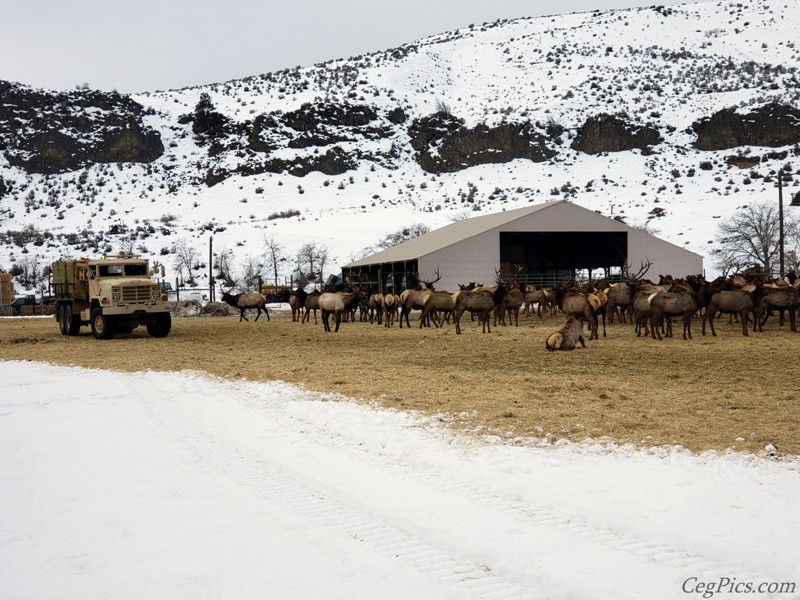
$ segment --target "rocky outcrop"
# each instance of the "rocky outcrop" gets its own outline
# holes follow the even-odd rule
[[[650,154],[652,151],[651,147],[657,144],[661,140],[658,130],[650,126],[634,126],[618,116],[601,114],[588,118],[579,129],[571,147],[575,150],[591,154],[599,154],[605,152],[617,152],[638,149],[644,154]]]
[[[335,146],[323,154],[300,157],[291,160],[275,158],[256,164],[244,164],[232,170],[215,169],[208,172],[204,182],[210,187],[215,185],[235,174],[250,176],[265,173],[287,173],[300,178],[314,171],[318,171],[328,175],[339,175],[355,168],[357,164],[355,157],[348,155],[340,146]]]
[[[774,103],[770,103],[749,112],[741,112],[734,108],[728,108],[693,123],[691,129],[697,136],[695,147],[700,150],[719,150],[730,149],[742,146],[758,146],[777,147],[800,143],[800,110],[791,106]]]
[[[338,104],[328,102],[315,104],[305,103],[299,109],[284,114],[282,119],[288,127],[301,132],[313,131],[322,125],[349,127],[360,127],[368,124],[377,118],[376,112],[370,107],[366,105]]]
[[[95,163],[126,162],[149,163],[160,157],[165,151],[159,133],[143,124],[144,108],[129,97],[113,92],[81,90],[59,93],[46,92],[6,82],[0,82],[0,147],[9,163],[30,172],[48,174],[76,170]]]
[[[547,147],[545,136],[535,131],[530,122],[503,124],[493,127],[482,124],[470,129],[464,127],[463,121],[446,112],[439,112],[414,120],[408,130],[411,145],[416,152],[416,160],[424,170],[432,173],[455,172],[477,165],[508,162],[515,159],[524,158],[537,162],[543,162],[554,156],[557,152]]]

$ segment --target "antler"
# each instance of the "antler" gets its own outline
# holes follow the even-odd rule
[[[645,259],[642,263],[638,272],[633,276],[630,275],[629,271],[631,264],[626,260],[622,268],[622,272],[628,279],[637,280],[641,279],[647,272],[652,265],[652,261],[651,261],[645,257]]]
[[[438,282],[442,277],[439,271],[439,267],[437,266],[434,271],[436,278],[431,281],[424,280],[420,278],[418,278],[421,282],[425,284],[426,288],[430,290],[434,290],[434,284]]]

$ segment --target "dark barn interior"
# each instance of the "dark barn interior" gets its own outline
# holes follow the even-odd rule
[[[552,285],[552,282],[572,276],[577,272],[603,270],[607,279],[611,277],[612,270],[620,273],[628,255],[627,232],[500,232],[500,257],[504,270],[516,271],[522,266],[523,279],[533,283]]]

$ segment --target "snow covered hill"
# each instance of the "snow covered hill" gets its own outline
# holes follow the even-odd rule
[[[290,275],[298,248],[311,243],[328,250],[327,273],[369,251],[384,235],[418,222],[435,229],[455,219],[564,198],[641,227],[706,256],[709,271],[717,222],[745,204],[777,200],[776,174],[783,169],[791,194],[800,181],[791,177],[800,166],[800,88],[796,69],[800,56],[792,39],[800,24],[800,4],[783,0],[755,0],[746,2],[722,1],[493,22],[445,33],[382,52],[205,86],[122,97],[85,90],[57,93],[31,89],[19,84],[0,84],[0,267],[14,271],[20,284],[55,258],[132,250],[174,265],[177,246],[194,250],[195,275],[205,283],[208,238],[240,270],[255,263],[271,279],[263,254],[267,239],[283,247],[282,277]]]

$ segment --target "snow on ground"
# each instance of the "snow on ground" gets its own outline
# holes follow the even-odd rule
[[[707,597],[707,588],[726,598],[750,585],[800,584],[800,517],[796,508],[800,490],[800,462],[712,452],[698,457],[680,449],[642,450],[567,444],[547,448],[528,443],[502,444],[455,434],[437,420],[365,406],[340,396],[311,393],[286,384],[218,380],[196,373],[118,373],[13,361],[0,363],[0,595],[15,600],[231,598],[398,599],[524,598],[661,599]],[[748,593],[747,598],[799,598],[797,590],[790,594]]]

